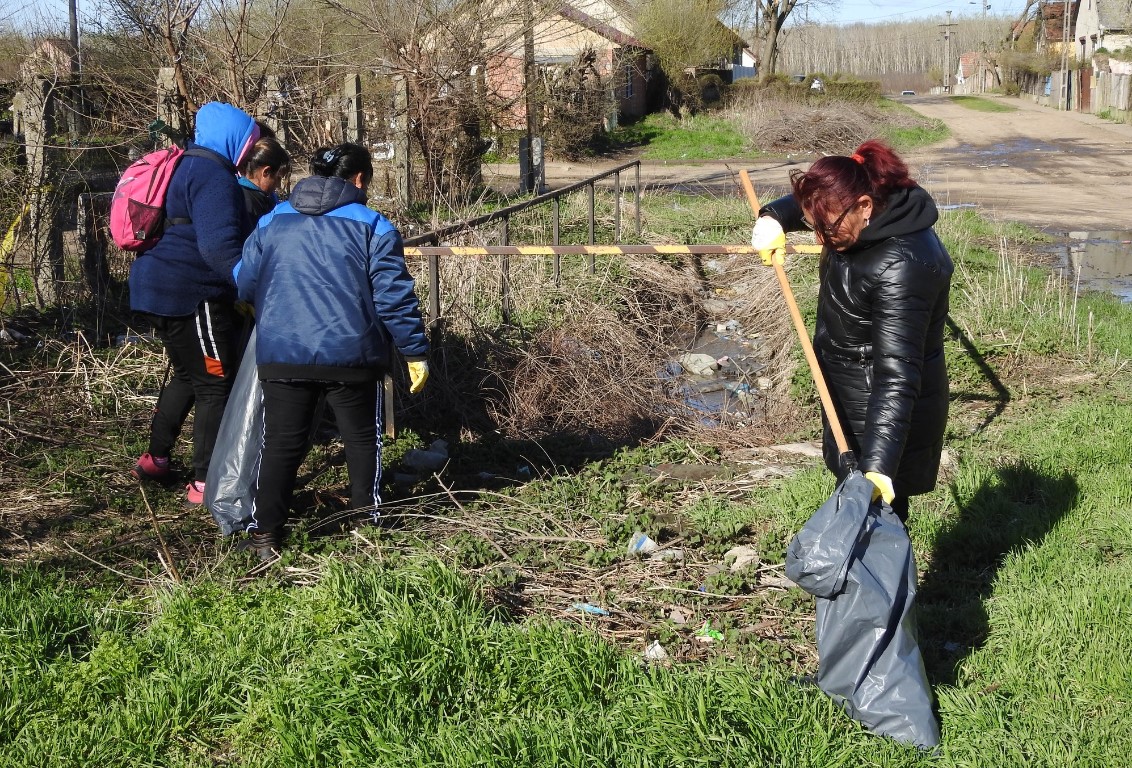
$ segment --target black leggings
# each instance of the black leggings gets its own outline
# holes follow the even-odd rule
[[[355,509],[376,508],[380,503],[381,460],[383,423],[382,382],[333,382],[264,380],[263,386],[264,428],[260,469],[253,491],[252,520],[249,530],[274,531],[282,529],[288,519],[298,470],[306,454],[309,436],[320,396],[325,393],[327,403],[332,409],[344,445],[351,490],[351,507]]]
[[[153,456],[168,457],[175,445],[187,416],[195,407],[192,462],[195,480],[205,481],[220,424],[240,358],[239,337],[244,324],[230,302],[204,301],[194,314],[181,317],[150,316],[153,327],[164,345],[171,363],[172,375],[160,393],[151,424],[148,452]]]

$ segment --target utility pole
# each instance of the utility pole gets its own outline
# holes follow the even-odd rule
[[[533,192],[537,195],[541,193],[536,170],[537,159],[535,149],[535,141],[540,131],[539,106],[536,95],[538,72],[535,57],[533,0],[527,0],[524,4],[524,85],[526,128],[525,141],[519,150],[525,163],[521,161],[521,192]]]
[[[1069,110],[1068,100],[1069,94],[1068,79],[1069,75],[1068,60],[1069,37],[1070,24],[1071,0],[1063,0],[1063,26],[1062,35],[1061,68],[1059,110]]]
[[[950,86],[951,70],[951,27],[957,26],[951,22],[951,17],[952,11],[948,10],[946,13],[948,23],[939,25],[943,28],[943,36],[945,48],[945,66],[943,80],[943,90],[946,95],[951,92]]]
[[[70,53],[70,73],[68,128],[71,138],[77,139],[81,131],[80,116],[83,106],[81,87],[81,70],[79,50],[79,34],[77,0],[68,0],[69,39],[72,49]]]

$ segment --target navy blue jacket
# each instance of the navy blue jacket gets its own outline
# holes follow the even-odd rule
[[[204,300],[235,301],[235,287],[232,281],[232,269],[239,259],[242,245],[252,226],[245,212],[245,201],[235,174],[235,167],[242,155],[256,140],[258,130],[252,118],[234,106],[210,101],[197,114],[195,140],[188,147],[210,151],[216,157],[186,156],[181,159],[171,179],[166,198],[166,216],[170,219],[189,219],[192,223],[170,225],[155,245],[137,257],[131,267],[129,282],[131,309],[167,317],[192,315]]]
[[[389,220],[365,205],[365,192],[343,179],[312,176],[297,182],[289,198],[263,217],[243,248],[243,259],[235,269],[240,298],[253,304],[256,308],[258,373],[261,379],[340,381],[374,381],[390,366],[390,340],[406,358],[420,358],[428,353],[428,343],[413,280],[406,269],[401,236]]]

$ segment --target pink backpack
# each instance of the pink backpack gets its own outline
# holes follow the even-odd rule
[[[115,189],[110,208],[109,227],[112,239],[119,248],[130,251],[142,251],[154,246],[163,233],[166,223],[164,204],[170,180],[185,150],[174,144],[167,148],[148,153],[130,165],[123,174]]]
[[[190,155],[207,157],[223,165],[221,160],[211,153],[195,149],[185,150],[174,144],[167,148],[148,153],[130,165],[123,174],[116,187],[110,206],[109,227],[111,238],[119,248],[129,251],[144,251],[156,244],[167,226],[175,224],[190,224],[192,219],[184,218],[167,219],[165,215],[165,199],[172,176],[182,157]],[[235,167],[230,167],[231,172],[235,174]]]

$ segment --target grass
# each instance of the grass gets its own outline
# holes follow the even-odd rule
[[[989,112],[1009,112],[1016,111],[1017,107],[1003,102],[999,100],[994,100],[981,97],[964,95],[950,96],[949,100],[962,106],[976,111]]]
[[[910,107],[896,99],[882,98],[876,104],[883,113],[892,113],[893,117],[890,123],[881,127],[881,134],[893,147],[902,152],[938,143],[950,136],[950,130],[944,122],[939,120],[928,120]]]
[[[780,564],[790,536],[833,489],[828,473],[811,461],[789,475],[759,482],[660,483],[642,470],[667,463],[718,466],[729,460],[720,450],[675,440],[621,450],[572,471],[533,463],[535,479],[476,496],[402,501],[395,509],[418,515],[404,529],[305,539],[265,578],[249,579],[244,562],[202,534],[184,584],[151,569],[140,582],[73,562],[5,567],[0,577],[0,766],[143,766],[688,766],[1120,766],[1132,748],[1132,635],[1125,630],[1132,611],[1132,487],[1127,480],[1132,458],[1132,307],[1100,294],[1075,297],[1013,256],[1015,245],[1036,235],[959,210],[945,213],[938,228],[957,261],[948,345],[953,401],[946,447],[951,459],[936,491],[913,501],[911,533],[920,569],[920,639],[939,703],[944,745],[933,757],[867,735],[818,693],[794,685],[793,676],[812,669],[812,601],[797,590],[768,590],[754,577],[712,569],[734,544],[752,544],[770,567]],[[645,202],[649,229],[683,242],[740,242],[750,222],[741,201],[650,195]],[[93,491],[100,458],[50,450],[72,493],[97,513],[105,490]],[[627,560],[623,546],[635,529],[684,549],[683,563],[650,564]],[[190,536],[172,493],[153,496],[166,536]],[[788,265],[805,313],[813,315],[813,258]],[[529,462],[537,447],[513,444],[467,448],[500,463]],[[640,653],[655,638],[669,651],[672,664],[645,664]],[[706,619],[724,639],[705,646],[693,637]],[[577,601],[603,606],[611,615],[595,618],[569,609]],[[137,504],[133,488],[113,488],[114,503]]]
[[[653,113],[634,123],[619,126],[610,137],[611,144],[626,146],[643,146],[642,158],[652,160],[689,161],[739,158],[752,159],[761,156],[738,131],[732,122],[708,111],[680,121],[667,113]]]

